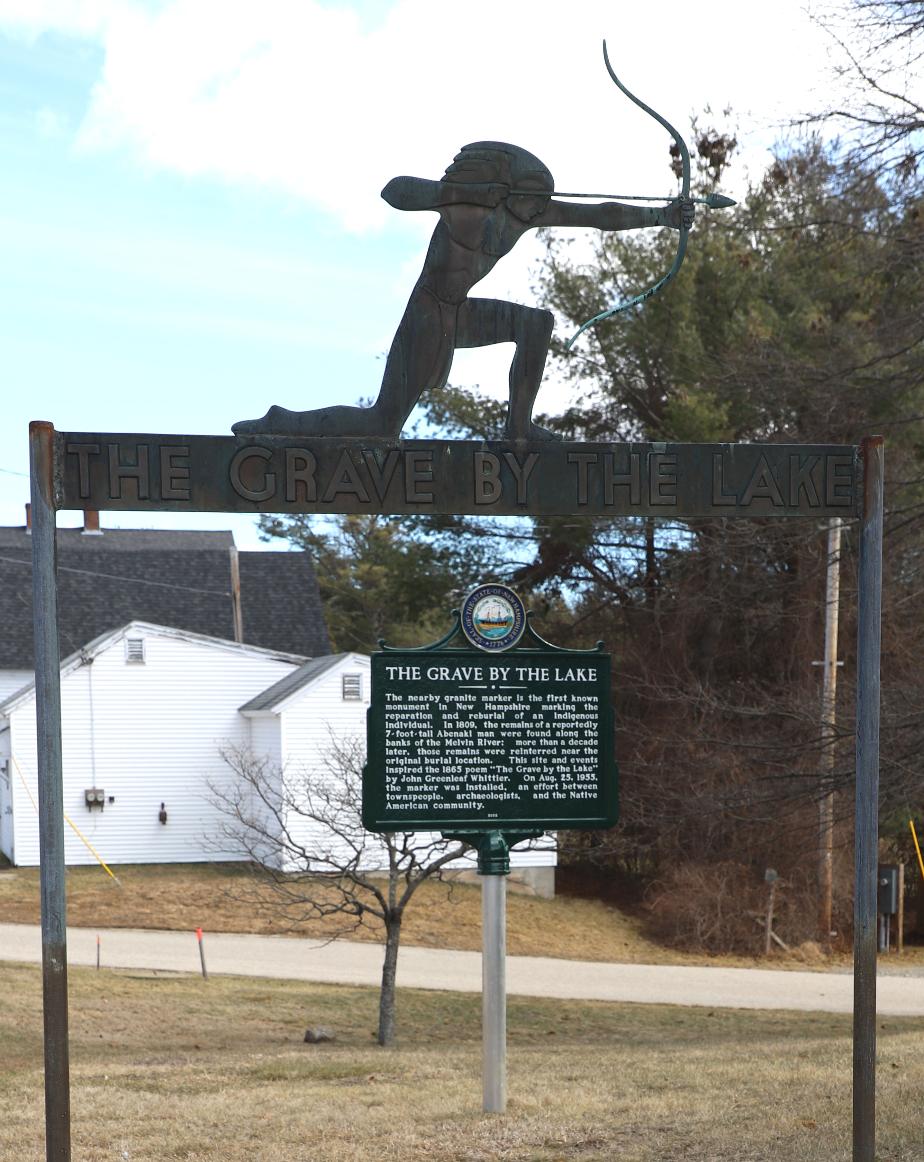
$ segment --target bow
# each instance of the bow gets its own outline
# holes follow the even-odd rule
[[[680,224],[677,250],[671,267],[667,273],[649,288],[625,302],[610,308],[585,321],[569,340],[565,349],[570,350],[581,334],[590,327],[649,299],[663,289],[676,275],[684,260],[690,228]],[[691,163],[688,147],[679,132],[661,115],[628,90],[616,75],[611,65],[604,39],[603,46],[604,63],[611,79],[622,92],[634,103],[660,123],[672,136],[680,153],[682,164],[682,186],[679,198],[685,200],[690,197]]]

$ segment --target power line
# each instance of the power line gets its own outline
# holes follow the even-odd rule
[[[85,576],[146,585],[177,590],[204,595],[211,595],[225,597],[231,597],[230,591],[223,591],[197,588],[178,584],[141,578],[110,574],[98,571],[88,570],[64,566],[58,566],[58,572],[67,572]],[[31,561],[0,556],[0,562],[22,565],[31,569]]]

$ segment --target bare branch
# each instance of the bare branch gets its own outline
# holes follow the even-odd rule
[[[221,752],[231,777],[210,784],[211,799],[224,816],[220,834],[214,842],[224,850],[234,846],[250,863],[255,873],[256,900],[293,927],[318,924],[329,939],[350,935],[369,920],[383,925],[386,951],[380,1007],[379,1042],[390,1044],[394,1026],[394,974],[402,915],[417,888],[426,881],[441,878],[447,868],[460,865],[470,847],[432,834],[406,833],[374,835],[363,829],[361,818],[361,784],[364,753],[362,739],[331,734],[325,753],[314,768],[281,767],[246,748],[228,745]]]

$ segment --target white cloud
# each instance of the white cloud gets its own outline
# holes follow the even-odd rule
[[[103,39],[112,13],[126,7],[126,0],[0,0],[0,27],[6,32],[32,42],[43,33],[50,31],[85,39]]]
[[[723,10],[721,21],[699,19],[684,0],[661,0],[654,23],[651,11],[614,5],[611,0],[574,0],[563,13],[559,3],[506,4],[495,0],[468,0],[463,8],[430,0],[397,0],[373,26],[351,7],[307,0],[264,0],[260,5],[226,0],[177,0],[146,6],[126,0],[0,0],[0,26],[36,35],[44,29],[99,39],[105,62],[77,140],[82,149],[125,151],[148,167],[266,187],[311,203],[354,231],[381,225],[392,212],[377,198],[380,187],[397,172],[438,176],[461,143],[485,137],[516,141],[544,157],[561,186],[621,193],[670,191],[666,134],[615,90],[602,67],[600,37],[608,33],[611,60],[630,86],[684,130],[691,112],[734,105],[741,124],[745,157],[759,167],[772,134],[765,122],[781,115],[782,97],[793,115],[809,104],[808,90],[822,58],[819,39],[796,0],[780,0],[762,21],[757,43],[752,13],[743,6]]]

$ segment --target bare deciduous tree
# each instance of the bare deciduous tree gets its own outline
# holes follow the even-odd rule
[[[918,80],[924,55],[924,3],[920,0],[836,0],[819,6],[814,17],[837,45],[835,70],[837,96],[826,108],[805,118],[803,124],[834,124],[843,134],[847,163],[853,167],[897,178],[899,188],[908,184],[920,188],[924,111]]]
[[[247,749],[226,746],[221,753],[234,775],[227,783],[211,785],[211,797],[224,816],[220,839],[223,847],[233,845],[248,859],[271,894],[265,897],[293,926],[332,919],[340,920],[334,939],[370,922],[383,924],[385,941],[377,1038],[380,1046],[393,1043],[395,1027],[395,980],[403,915],[415,891],[425,881],[441,878],[445,869],[466,854],[470,845],[425,833],[373,834],[364,829],[361,819],[362,743],[358,738],[332,737],[320,772],[279,766]]]

